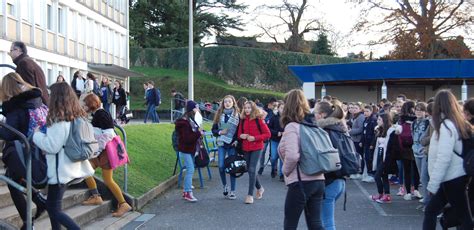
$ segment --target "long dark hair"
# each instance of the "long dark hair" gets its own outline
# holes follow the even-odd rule
[[[47,125],[50,126],[54,123],[65,121],[71,121],[78,117],[85,117],[86,113],[79,103],[79,100],[73,89],[65,82],[61,82],[59,83],[55,83],[50,86],[49,109],[47,117]]]
[[[471,126],[467,122],[463,116],[461,108],[457,102],[456,97],[452,94],[450,90],[441,90],[436,94],[433,106],[433,112],[432,116],[434,128],[437,134],[437,138],[439,139],[439,134],[441,125],[446,118],[453,122],[462,139],[467,139],[469,136]]]
[[[378,127],[378,132],[380,137],[386,137],[388,129],[392,126],[392,117],[390,113],[388,111],[387,113],[383,113],[378,116],[382,119],[383,123],[383,125]]]

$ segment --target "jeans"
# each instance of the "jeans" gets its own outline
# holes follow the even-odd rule
[[[262,171],[265,166],[265,156],[267,149],[267,148],[269,145],[270,141],[266,141],[265,143],[264,141],[264,148],[262,152],[261,156],[259,160],[260,160],[260,169],[261,167]]]
[[[227,185],[226,179],[226,175],[224,162],[227,152],[227,156],[230,156],[235,155],[235,148],[230,148],[218,147],[218,164],[221,181],[223,186]],[[229,174],[230,178],[231,186],[231,191],[235,191],[236,183],[236,178],[233,176]]]
[[[56,184],[54,185],[48,185],[48,194],[46,204],[47,211],[49,215],[51,224],[51,228],[54,230],[61,230],[61,225],[69,229],[81,229],[67,214],[62,211],[62,201],[64,193],[68,187],[63,184]]]
[[[105,111],[107,111],[110,115],[110,103],[109,103],[106,101],[103,102],[103,107]]]
[[[344,192],[345,190],[345,179],[335,179],[330,185],[326,185],[325,189],[324,198],[322,202],[322,207],[321,218],[323,226],[325,230],[336,230],[334,217],[335,203]]]
[[[148,105],[144,120],[144,123],[146,123],[149,116],[150,116],[153,123],[159,123],[159,118],[156,111],[156,105],[154,104],[148,104]]]
[[[418,190],[419,184],[419,175],[417,169],[414,169],[414,162],[415,161],[403,159],[405,160],[402,160],[403,164],[404,176],[405,178],[404,183],[407,195],[409,193],[411,193],[411,188],[412,184],[414,186],[414,190]]]
[[[423,197],[424,205],[426,206],[431,198],[431,196],[428,190],[427,191],[427,186],[429,181],[428,166],[428,158],[426,155],[422,158],[421,165],[421,175],[420,175],[422,186],[423,184]]]
[[[452,180],[441,183],[439,190],[436,193],[431,199],[425,209],[423,224],[423,230],[436,230],[437,215],[441,213],[446,204],[449,203],[452,207],[462,224],[461,229],[467,230],[467,229],[471,230],[473,227],[471,216],[468,205],[469,200],[466,194],[467,176],[463,176]]]
[[[258,151],[245,152],[244,155],[245,160],[247,164],[249,177],[248,195],[253,196],[254,188],[255,187],[260,190],[261,186],[256,174],[256,169],[258,162],[260,158],[260,154],[263,150],[256,150]]]
[[[317,180],[313,181],[302,181],[304,195],[301,190],[300,183],[296,182],[289,184],[285,202],[284,230],[297,229],[300,216],[303,210],[304,210],[307,228],[313,230],[324,230],[321,219],[321,213],[324,191],[325,189],[324,180]]]
[[[186,174],[184,180],[184,192],[192,192],[192,182],[194,171],[194,157],[193,159],[194,154],[179,152],[180,160],[182,160],[184,161],[184,165],[186,168]]]
[[[278,151],[279,142],[271,140],[270,143],[270,149],[271,165],[272,171],[275,171],[276,169],[279,157],[278,153],[277,149]],[[280,158],[278,172],[279,172],[279,176],[282,176],[282,167],[283,163],[281,159]]]
[[[404,169],[402,160],[397,160],[396,162],[398,167],[398,171],[399,183],[400,186],[403,186],[404,182],[404,172],[403,168]]]
[[[359,146],[359,143],[362,143],[360,142],[354,142],[356,152],[358,153],[358,161],[360,158],[361,165],[360,163],[361,167],[360,166],[361,171],[360,174],[362,174],[364,170],[365,165],[364,154],[363,156],[364,151],[363,153],[363,148]]]

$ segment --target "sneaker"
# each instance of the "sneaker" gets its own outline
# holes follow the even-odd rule
[[[86,200],[82,202],[82,205],[101,205],[103,202],[102,198],[100,197],[102,196],[97,195],[93,195],[91,196]]]
[[[127,202],[123,202],[125,203],[120,204],[117,210],[113,213],[112,214],[113,217],[119,217],[123,216],[126,212],[128,212],[132,210],[132,208]]]
[[[259,188],[261,189],[257,189],[256,194],[256,199],[262,199],[264,191],[265,191],[263,187]]]
[[[395,184],[399,184],[399,180],[396,176],[392,176],[389,180],[389,181],[391,185]]]
[[[360,174],[352,174],[351,176],[350,174],[350,179],[355,180],[361,179]]]
[[[395,195],[400,196],[404,196],[406,193],[404,187],[399,187],[398,193]]]
[[[224,185],[223,190],[223,194],[226,198],[228,195],[229,191],[229,187],[226,185]]]
[[[258,171],[258,175],[262,175],[264,170],[263,166],[262,168],[261,166]]]
[[[424,198],[420,198],[422,199],[419,199],[419,203],[424,203]]]
[[[275,178],[277,173],[276,170],[272,170],[271,174],[271,178]]]
[[[184,199],[190,202],[197,202],[198,200],[194,197],[192,192],[185,192],[185,196]]]
[[[281,182],[284,182],[284,178],[282,174],[279,178],[280,183]]]
[[[378,203],[391,203],[392,199],[391,200],[391,195],[389,194],[385,195],[384,195],[379,199],[375,201]]]
[[[247,195],[245,200],[245,204],[253,204],[254,200],[253,201],[253,196]]]
[[[377,195],[372,195],[369,197],[372,201],[376,201],[382,198],[383,194],[375,194]]]
[[[374,183],[375,182],[374,178],[370,176],[367,176],[363,178],[362,181],[368,183]]]
[[[403,198],[405,200],[409,201],[413,199],[413,197],[411,193],[408,193],[404,195]]]
[[[234,191],[230,191],[229,195],[226,197],[231,200],[235,200],[237,198]]]
[[[421,193],[417,190],[414,190],[413,192],[413,196],[417,199],[422,199],[423,197]]]

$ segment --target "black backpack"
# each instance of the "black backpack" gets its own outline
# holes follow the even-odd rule
[[[175,129],[172,133],[171,137],[173,149],[177,152],[178,152],[178,136],[176,131]]]
[[[463,166],[468,176],[474,176],[474,132],[471,132],[470,137],[471,138],[466,139],[462,139],[462,153],[460,154],[455,151],[454,152],[455,154],[463,159]]]
[[[155,105],[158,106],[161,104],[161,93],[159,89],[157,88],[156,87],[154,91],[155,93],[155,99],[154,97],[155,101]]]
[[[238,154],[234,154],[227,157],[224,161],[225,172],[237,178],[242,176],[246,172],[248,171],[247,164],[243,156],[242,156]]]
[[[341,164],[341,169],[335,172],[337,176],[341,177],[350,175],[358,173],[360,168],[360,164],[358,159],[353,141],[348,133],[341,132],[334,130],[327,129],[332,143],[334,147],[338,150]]]

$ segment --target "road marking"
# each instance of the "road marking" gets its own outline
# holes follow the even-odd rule
[[[374,207],[377,212],[382,216],[389,216],[377,202],[373,202],[373,201],[369,199],[370,195],[366,189],[361,185],[359,181],[355,180],[352,180],[358,187],[367,199],[368,198],[371,202],[371,203]]]

